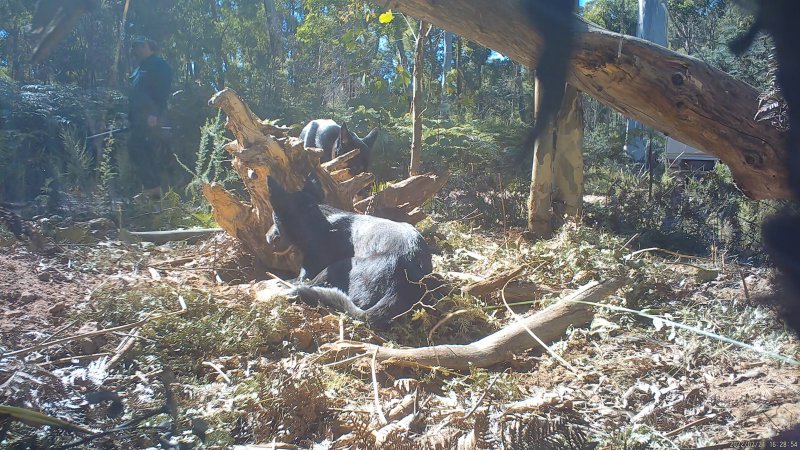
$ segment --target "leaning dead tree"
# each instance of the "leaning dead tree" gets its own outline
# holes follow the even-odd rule
[[[314,172],[319,179],[328,204],[343,210],[361,212],[398,221],[415,223],[426,217],[421,208],[446,182],[447,174],[428,174],[416,176],[391,185],[376,194],[356,202],[356,194],[374,182],[374,175],[364,172],[353,177],[345,167],[347,161],[358,154],[358,149],[320,165],[321,149],[305,149],[301,140],[287,135],[281,130],[258,118],[234,90],[226,89],[214,95],[209,101],[210,105],[223,109],[227,116],[226,127],[236,138],[223,147],[233,158],[233,167],[242,180],[250,198],[248,203],[218,184],[208,183],[203,186],[203,194],[212,206],[214,218],[221,228],[240,241],[246,251],[252,254],[265,266],[278,270],[296,271],[300,267],[301,255],[292,247],[274,246],[266,242],[265,235],[273,223],[266,180],[271,175],[290,191],[300,191],[308,174]]]
[[[364,356],[371,356],[381,363],[415,367],[443,367],[455,370],[469,370],[476,367],[484,368],[512,359],[515,354],[539,347],[538,341],[548,344],[560,339],[569,327],[579,327],[590,323],[594,316],[590,303],[597,303],[626,285],[626,280],[618,277],[601,282],[591,282],[546,308],[534,314],[511,323],[498,331],[475,342],[463,345],[440,345],[418,348],[394,348],[359,342],[341,341],[325,345],[322,349],[330,356],[343,356],[350,357],[358,352]]]
[[[738,186],[752,199],[790,198],[787,169],[786,133],[776,129],[766,122],[758,122],[753,119],[758,107],[759,92],[754,88],[697,59],[674,52],[645,40],[610,32],[576,17],[577,36],[576,47],[567,81],[580,90],[627,116],[685,143],[713,154],[729,166]],[[380,3],[387,8],[409,14],[495,50],[529,67],[534,67],[542,49],[542,38],[530,23],[519,0],[388,0]]]

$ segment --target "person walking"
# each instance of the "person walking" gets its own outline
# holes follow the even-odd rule
[[[167,144],[162,127],[165,125],[168,98],[171,92],[172,70],[168,63],[159,56],[157,42],[141,36],[133,38],[130,52],[138,65],[130,76],[129,113],[128,117],[130,132],[128,147],[129,159],[133,165],[136,179],[144,192],[156,190],[161,186],[160,176],[167,161]]]

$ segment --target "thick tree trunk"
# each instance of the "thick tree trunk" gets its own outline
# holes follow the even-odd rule
[[[637,37],[650,41],[662,46],[667,46],[668,28],[668,14],[666,0],[639,0],[639,15],[637,33]],[[648,146],[644,137],[653,133],[635,120],[629,119],[626,128],[625,150],[635,161],[644,162],[648,168],[651,168],[647,153]]]
[[[577,218],[581,211],[583,190],[583,159],[582,152],[583,124],[579,93],[575,87],[567,85],[561,107],[551,126],[545,130],[535,144],[529,200],[528,230],[533,237],[541,238],[549,236],[554,227],[562,224],[565,217]],[[538,114],[539,105],[538,101],[541,97],[540,85],[537,80],[535,96],[536,100],[535,108]]]
[[[528,116],[529,106],[526,97],[524,87],[524,78],[526,75],[526,69],[521,65],[517,64],[516,70],[517,74],[515,77],[515,85],[517,109],[519,120],[523,122],[527,122],[531,119]]]
[[[281,21],[276,9],[274,0],[263,0],[267,22],[267,29],[270,42],[270,46],[271,58],[274,60],[282,56],[284,47],[281,29]]]
[[[576,18],[579,31],[568,82],[580,90],[636,120],[687,144],[717,156],[730,167],[738,186],[750,197],[756,199],[792,197],[788,187],[786,133],[776,130],[768,122],[755,122],[753,118],[758,107],[758,90],[697,59],[680,54],[644,40],[610,32]],[[389,0],[381,2],[386,8],[409,14],[484,45],[528,66],[534,66],[541,52],[542,38],[531,25],[518,0],[436,0]]]
[[[547,238],[552,232],[552,197],[553,175],[553,162],[555,154],[554,127],[548,127],[540,133],[534,145],[534,151],[531,180],[528,204],[528,232],[535,238]],[[537,121],[539,113],[539,102],[542,96],[542,88],[537,76],[535,82],[534,109]]]
[[[296,249],[278,243],[276,247],[266,242],[265,236],[272,224],[272,212],[266,180],[268,175],[274,177],[290,191],[301,190],[307,173],[314,172],[322,184],[326,203],[344,210],[370,211],[377,216],[415,223],[426,216],[418,209],[440,189],[447,177],[428,174],[396,183],[354,206],[355,194],[374,182],[374,175],[365,172],[350,178],[340,170],[343,163],[357,154],[356,150],[320,166],[321,149],[305,149],[300,139],[285,136],[284,131],[259,119],[233,90],[225,89],[212,96],[209,104],[224,110],[228,116],[226,126],[237,138],[223,147],[233,158],[233,167],[242,180],[250,197],[250,202],[246,203],[217,184],[204,184],[203,194],[212,206],[214,218],[223,229],[242,243],[245,249],[266,266],[278,270],[297,271],[302,257]]]
[[[462,92],[462,86],[463,82],[462,71],[461,57],[462,51],[462,39],[459,35],[456,39],[455,50],[455,58],[456,80],[456,98],[460,99]]]
[[[128,9],[130,6],[130,0],[125,0],[125,4],[122,8],[122,17],[119,22],[119,33],[117,33],[117,41],[114,47],[114,63],[111,67],[111,88],[117,87],[117,83],[119,83],[119,78],[117,74],[119,73],[119,60],[122,47],[122,39],[125,35],[125,28],[128,23]]]
[[[415,49],[413,79],[413,85],[412,104],[411,111],[413,123],[413,129],[409,175],[414,176],[419,174],[421,162],[422,136],[422,77],[424,66],[424,60],[425,40],[430,29],[424,21],[420,22]]]
[[[582,208],[584,164],[582,151],[583,131],[583,116],[579,93],[575,87],[567,85],[561,111],[556,121],[556,145],[557,149],[555,153],[553,175],[553,213],[557,220],[567,217],[577,219],[580,215]]]

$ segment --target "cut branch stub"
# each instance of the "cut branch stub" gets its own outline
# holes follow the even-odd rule
[[[477,297],[488,294],[503,288],[512,280],[522,273],[525,267],[521,266],[514,269],[508,270],[491,276],[483,280],[475,282],[462,288],[462,293],[472,295]]]
[[[333,172],[346,169],[346,162],[359,155],[360,153],[360,149],[356,148],[327,162],[322,164],[322,167],[330,172]],[[322,153],[322,150],[319,151]]]
[[[441,174],[430,173],[422,175],[413,176],[405,180],[391,184],[378,193],[360,201],[354,205],[356,211],[376,216],[414,224],[422,220],[425,216],[420,209],[424,203],[443,187],[449,177],[449,173],[446,171]]]

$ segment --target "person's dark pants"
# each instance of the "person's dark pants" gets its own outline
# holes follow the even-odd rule
[[[146,127],[132,127],[129,137],[128,144],[128,151],[129,159],[133,166],[134,178],[137,182],[137,189],[140,187],[146,190],[159,187],[161,183],[161,175],[165,168],[164,154],[166,153],[166,142],[159,129],[153,129]]]

